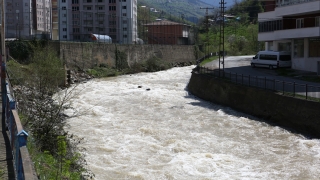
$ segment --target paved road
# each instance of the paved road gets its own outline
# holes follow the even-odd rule
[[[315,76],[315,73],[308,72],[302,71],[295,71],[296,77],[289,77],[279,76],[276,70],[272,70],[263,67],[253,68],[250,66],[250,62],[253,56],[254,55],[248,56],[233,56],[225,57],[224,62],[224,69],[226,73],[231,73],[230,78],[234,81],[245,84],[254,86],[258,86],[263,88],[272,89],[283,92],[288,92],[298,94],[303,96],[307,95],[307,96],[320,98],[320,83],[308,82],[298,79],[302,75],[311,75]],[[215,60],[204,65],[206,67],[212,69],[219,69],[219,60]],[[222,69],[222,64],[220,64],[220,69]],[[220,62],[223,62],[221,57]]]

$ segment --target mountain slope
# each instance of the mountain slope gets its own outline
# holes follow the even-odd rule
[[[151,8],[154,8],[160,11],[162,10],[168,16],[174,16],[194,22],[198,22],[198,19],[205,16],[206,9],[200,9],[200,7],[213,7],[213,6],[204,2],[197,0],[140,0],[138,1],[140,5],[145,5]]]
[[[222,1],[220,0],[200,0],[203,1],[205,3],[212,5],[216,7],[220,6],[220,4],[218,4]],[[224,6],[229,7],[233,5],[235,0],[224,0],[226,4],[226,5]],[[239,0],[237,1],[240,2]]]

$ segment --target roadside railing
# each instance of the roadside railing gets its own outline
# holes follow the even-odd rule
[[[14,165],[15,175],[17,180],[31,180],[38,179],[34,175],[32,169],[32,162],[26,146],[27,142],[28,133],[24,129],[21,123],[18,113],[16,109],[16,103],[14,97],[14,95],[8,80],[6,80],[6,86],[5,91],[3,95],[3,101],[5,122],[9,132],[9,139],[14,159]]]
[[[262,89],[274,91],[283,95],[306,99],[307,100],[311,100],[320,102],[320,86],[317,86],[309,84],[305,84],[294,82],[290,82],[276,79],[264,76],[256,76],[240,74],[230,72],[226,72],[218,69],[210,69],[205,67],[197,66],[195,70],[202,74],[224,79],[224,80],[234,82],[232,83],[240,84],[245,86],[261,88]]]

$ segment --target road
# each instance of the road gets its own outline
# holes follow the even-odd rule
[[[267,89],[274,90],[281,92],[287,92],[291,94],[320,98],[320,83],[313,82],[309,82],[298,79],[299,76],[307,74],[311,74],[315,77],[315,73],[300,71],[295,70],[296,77],[291,77],[279,76],[276,70],[271,70],[267,68],[263,68],[261,67],[257,68],[253,68],[249,65],[251,60],[254,55],[247,56],[231,56],[225,57],[224,61],[224,69],[227,77],[230,77],[232,81],[252,86],[256,86]],[[215,60],[204,65],[206,67],[210,69],[219,69],[219,61]],[[221,62],[220,66],[220,69],[223,69]],[[220,60],[222,63],[222,58]]]

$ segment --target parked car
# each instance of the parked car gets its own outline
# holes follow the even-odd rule
[[[292,62],[291,59],[291,52],[281,51],[259,51],[256,56],[253,57],[251,61],[251,66],[254,67],[258,66],[265,67],[269,67],[269,69],[277,68],[282,67],[291,67]]]

